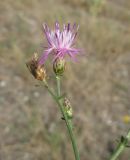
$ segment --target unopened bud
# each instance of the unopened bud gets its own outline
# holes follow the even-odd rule
[[[39,65],[38,62],[38,55],[39,54],[35,53],[34,54],[31,60],[30,60],[26,63],[27,67],[32,75],[33,75],[35,79],[42,81],[44,81],[46,78],[46,71],[44,67],[44,65]]]
[[[72,119],[73,113],[73,112],[70,102],[66,97],[64,100],[65,113],[66,112],[68,118],[71,119]]]
[[[58,58],[54,61],[53,65],[53,69],[56,75],[61,76],[62,76],[65,70],[65,62],[64,58]]]

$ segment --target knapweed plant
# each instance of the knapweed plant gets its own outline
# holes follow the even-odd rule
[[[75,157],[75,160],[80,160],[80,158],[78,148],[76,142],[76,138],[75,138],[73,130],[74,130],[74,126],[72,124],[72,120],[73,114],[72,107],[70,102],[66,96],[62,94],[61,89],[61,79],[65,71],[66,65],[66,58],[67,56],[74,60],[76,59],[76,55],[80,53],[81,51],[80,49],[74,48],[74,46],[79,26],[75,24],[71,26],[69,22],[67,25],[63,25],[62,30],[60,27],[58,22],[56,22],[55,25],[54,29],[52,30],[45,24],[43,27],[44,33],[47,41],[47,45],[41,57],[39,58],[37,53],[35,53],[32,57],[26,64],[29,70],[36,80],[37,79],[40,83],[40,84],[46,88],[49,94],[50,94],[57,104],[61,112],[62,116],[61,120],[65,122],[70,138],[72,145]],[[48,83],[46,70],[45,67],[46,62],[49,56],[51,56],[53,60],[51,60],[52,66],[52,68],[54,72],[56,83],[56,93],[54,88],[53,90]],[[120,142],[115,151],[112,155],[110,159],[111,160],[116,160],[121,153],[124,149],[124,148],[128,146],[128,142],[130,138],[130,130],[125,138],[122,135]]]
[[[65,70],[66,64],[66,57],[68,56],[73,60],[75,60],[77,54],[80,53],[80,49],[73,48],[75,41],[77,35],[78,27],[75,23],[73,26],[68,23],[67,25],[64,25],[62,31],[60,28],[59,23],[57,23],[56,21],[54,30],[51,30],[47,25],[43,25],[43,28],[47,42],[47,46],[46,46],[42,56],[39,59],[37,53],[34,53],[33,57],[26,64],[31,73],[34,77],[36,79],[40,81],[45,87],[51,95],[58,105],[62,115],[62,119],[65,123],[67,127],[68,131],[72,144],[75,156],[75,159],[78,160],[80,159],[78,150],[75,137],[73,132],[72,119],[73,115],[72,112],[72,108],[68,98],[61,94],[61,88],[60,84],[61,82],[61,78],[63,75]],[[52,63],[52,68],[55,74],[56,84],[57,84],[56,93],[50,87],[47,81],[47,74],[45,68],[45,63],[49,56],[51,56],[53,60],[49,63]]]

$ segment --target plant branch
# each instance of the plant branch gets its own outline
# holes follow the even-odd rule
[[[110,159],[111,160],[116,160],[119,156],[124,150],[127,146],[130,139],[130,128],[126,136],[127,137],[122,137],[121,140],[116,149],[112,155]]]
[[[76,142],[76,139],[74,135],[71,122],[68,118],[64,109],[63,103],[62,103],[61,99],[58,98],[61,96],[60,89],[60,77],[58,77],[57,79],[56,77],[57,83],[57,96],[55,95],[49,87],[47,83],[48,82],[44,82],[44,84],[48,91],[51,95],[58,105],[63,116],[67,127],[68,131],[71,141],[75,157],[75,160],[80,160],[79,154]]]

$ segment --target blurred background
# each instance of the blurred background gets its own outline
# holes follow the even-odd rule
[[[30,56],[35,52],[42,54],[45,42],[45,38],[42,29],[42,25],[45,21],[49,26],[53,27],[55,21],[58,20],[61,24],[69,22],[73,23],[75,22],[80,25],[77,43],[77,47],[84,49],[84,56],[79,57],[79,63],[68,62],[66,72],[63,78],[62,87],[69,98],[73,107],[75,131],[80,152],[81,160],[107,160],[110,156],[120,139],[121,135],[125,135],[130,127],[130,0],[25,0],[0,0],[0,160],[74,160],[73,152],[64,123],[61,119],[61,115],[55,103],[45,89],[40,87],[35,87],[38,83],[27,70],[25,63]],[[54,86],[54,80],[51,80],[52,76],[52,67],[48,60],[47,67],[50,85]],[[130,157],[129,149],[126,149],[124,153],[120,156],[120,160],[128,160]]]

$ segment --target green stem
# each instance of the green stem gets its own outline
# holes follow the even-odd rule
[[[76,139],[74,135],[71,122],[68,118],[65,112],[64,107],[61,101],[59,101],[60,103],[59,107],[60,107],[61,112],[65,120],[68,131],[71,141],[74,153],[75,154],[75,158],[76,160],[80,160],[80,158],[77,146],[76,141]],[[60,86],[60,77],[58,76],[56,76],[57,86],[57,94],[59,98],[61,96],[61,92],[60,89],[61,91]]]
[[[116,160],[123,151],[127,146],[128,143],[130,139],[130,130],[129,130],[125,138],[124,136],[123,138],[119,144],[118,145],[116,149],[112,155],[110,159],[111,160]]]
[[[60,86],[60,77],[58,76],[56,76],[57,88],[57,96],[60,97],[61,96],[61,92],[60,89],[61,91]]]
[[[75,137],[73,133],[72,125],[71,125],[70,121],[69,121],[67,116],[64,110],[64,107],[62,102],[61,102],[59,98],[60,98],[60,77],[58,77],[56,78],[57,82],[57,93],[58,97],[55,95],[49,87],[47,83],[45,81],[44,84],[48,91],[54,99],[58,105],[63,116],[65,120],[68,131],[71,141],[75,157],[75,160],[80,160],[79,154],[76,142]]]

